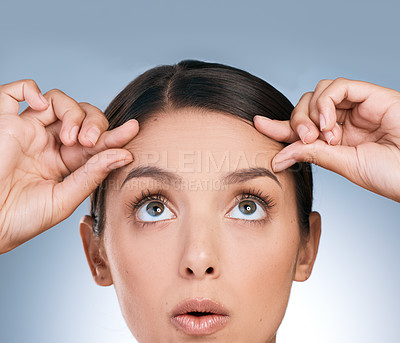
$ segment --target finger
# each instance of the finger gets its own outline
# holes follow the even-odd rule
[[[20,116],[29,117],[39,122],[44,126],[50,125],[58,120],[62,121],[62,125],[59,136],[62,143],[67,146],[72,146],[77,142],[79,130],[86,114],[76,101],[58,89],[53,89],[43,95],[50,104],[49,108],[45,111],[39,112],[26,111]]]
[[[344,110],[353,108],[355,104],[363,102],[376,90],[378,86],[366,82],[350,80],[342,78],[338,78],[331,83],[320,95],[317,100],[316,105],[322,121],[325,125],[325,131],[332,130],[336,122],[338,121],[342,122],[344,118],[337,117],[337,108]],[[341,113],[346,113],[346,111],[341,111]]]
[[[109,123],[102,111],[96,107],[88,103],[83,102],[79,103],[79,104],[85,113],[86,114],[81,127],[78,137],[78,139],[81,145],[87,147],[91,147],[95,146],[101,134],[107,130]]]
[[[113,149],[104,151],[90,158],[86,163],[71,174],[62,182],[57,184],[54,188],[54,199],[56,208],[61,210],[54,212],[59,213],[60,217],[54,219],[57,223],[70,215],[95,189],[107,176],[111,171],[132,162],[133,158],[129,151],[122,149]]]
[[[291,116],[290,124],[293,129],[298,135],[304,144],[311,143],[317,139],[319,135],[319,129],[316,124],[310,117],[309,109],[310,107],[310,102],[313,97],[313,92],[308,92],[303,95],[294,109]]]
[[[297,162],[307,162],[315,164],[339,174],[351,180],[352,180],[352,176],[356,175],[356,166],[353,161],[357,161],[357,155],[356,148],[342,145],[332,146],[321,140],[318,140],[314,143],[305,145],[300,142],[296,142],[282,149],[274,158],[272,162],[274,172],[282,171]]]
[[[299,137],[296,133],[292,128],[289,121],[285,121],[273,120],[262,116],[256,115],[253,119],[254,125],[257,130],[268,137],[280,142],[284,142],[291,143],[299,139]]]
[[[310,100],[309,107],[309,114],[311,119],[321,131],[326,131],[326,123],[323,117],[321,120],[321,115],[318,109],[317,102],[320,96],[323,92],[323,91],[334,81],[329,79],[325,79],[320,81],[319,81],[313,93],[312,99]]]
[[[335,125],[333,129],[329,131],[323,131],[322,134],[323,137],[326,142],[330,145],[336,145],[340,143],[342,138],[343,132],[343,127],[337,123],[335,123]]]
[[[89,148],[83,147],[80,145],[76,145],[72,147],[68,147],[62,146],[60,149],[63,161],[69,171],[73,171],[77,169],[82,165],[90,158],[94,155],[108,149],[119,148],[123,147],[135,137],[139,130],[139,123],[135,120],[131,120],[110,131],[107,131],[102,134],[94,147]]]
[[[104,132],[100,137],[97,143],[90,151],[91,154],[95,154],[99,152],[107,149],[116,148],[120,148],[124,146],[132,140],[137,134],[139,130],[139,125],[137,120],[133,119],[126,122],[122,125],[110,131]]]
[[[320,130],[321,134],[319,138],[321,138],[331,145],[337,145],[341,141],[342,135],[342,131],[336,121],[343,121],[347,113],[347,104],[342,103],[335,106],[334,115],[326,119],[320,112],[318,106],[318,102],[320,98],[322,93],[335,81],[327,79],[319,82],[316,87],[309,105],[310,118],[316,125]]]
[[[35,81],[28,79],[22,80],[3,85],[0,86],[0,114],[18,114],[19,110],[19,102],[26,101],[30,107],[38,111],[42,111],[48,108],[49,104],[47,100],[43,96],[38,86]]]

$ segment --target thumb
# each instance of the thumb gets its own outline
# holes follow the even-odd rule
[[[101,152],[93,156],[82,166],[69,175],[63,182],[57,184],[54,188],[54,200],[53,207],[59,210],[54,214],[54,219],[57,223],[68,217],[100,184],[108,175],[111,171],[128,164],[134,160],[131,153],[124,149],[110,149]]]
[[[273,159],[272,164],[274,172],[282,171],[297,162],[305,162],[312,163],[341,175],[354,182],[355,182],[354,177],[360,173],[356,172],[359,170],[358,164],[357,151],[355,147],[340,145],[330,145],[326,142],[319,139],[310,144],[304,144],[300,141],[291,144],[281,150]]]

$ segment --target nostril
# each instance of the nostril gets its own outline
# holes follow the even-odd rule
[[[208,267],[205,272],[205,274],[213,274],[214,270],[214,268],[212,267]],[[186,268],[188,274],[190,275],[195,274],[193,270],[190,268]]]

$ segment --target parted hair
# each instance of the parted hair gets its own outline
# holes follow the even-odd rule
[[[185,60],[173,65],[164,65],[153,68],[140,75],[129,84],[114,98],[105,111],[105,115],[109,122],[109,130],[113,129],[132,119],[136,119],[141,124],[158,113],[185,108],[197,108],[226,113],[252,122],[254,116],[258,115],[281,121],[289,120],[294,107],[284,95],[265,81],[245,71],[227,65],[191,60]],[[289,169],[292,173],[295,184],[295,192],[299,224],[302,237],[308,237],[309,231],[309,215],[312,209],[313,185],[311,166],[307,163],[297,163]],[[96,235],[101,236],[105,223],[105,213],[106,179],[91,195],[91,215],[94,219],[93,231]]]

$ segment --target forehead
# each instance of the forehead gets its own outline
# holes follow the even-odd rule
[[[144,123],[140,125],[139,133],[132,141],[125,146],[134,156],[134,165],[156,165],[177,172],[227,172],[243,168],[263,167],[271,169],[271,161],[274,155],[282,148],[282,144],[266,137],[257,131],[251,122],[229,114],[195,109],[188,108],[175,111],[157,113]]]

